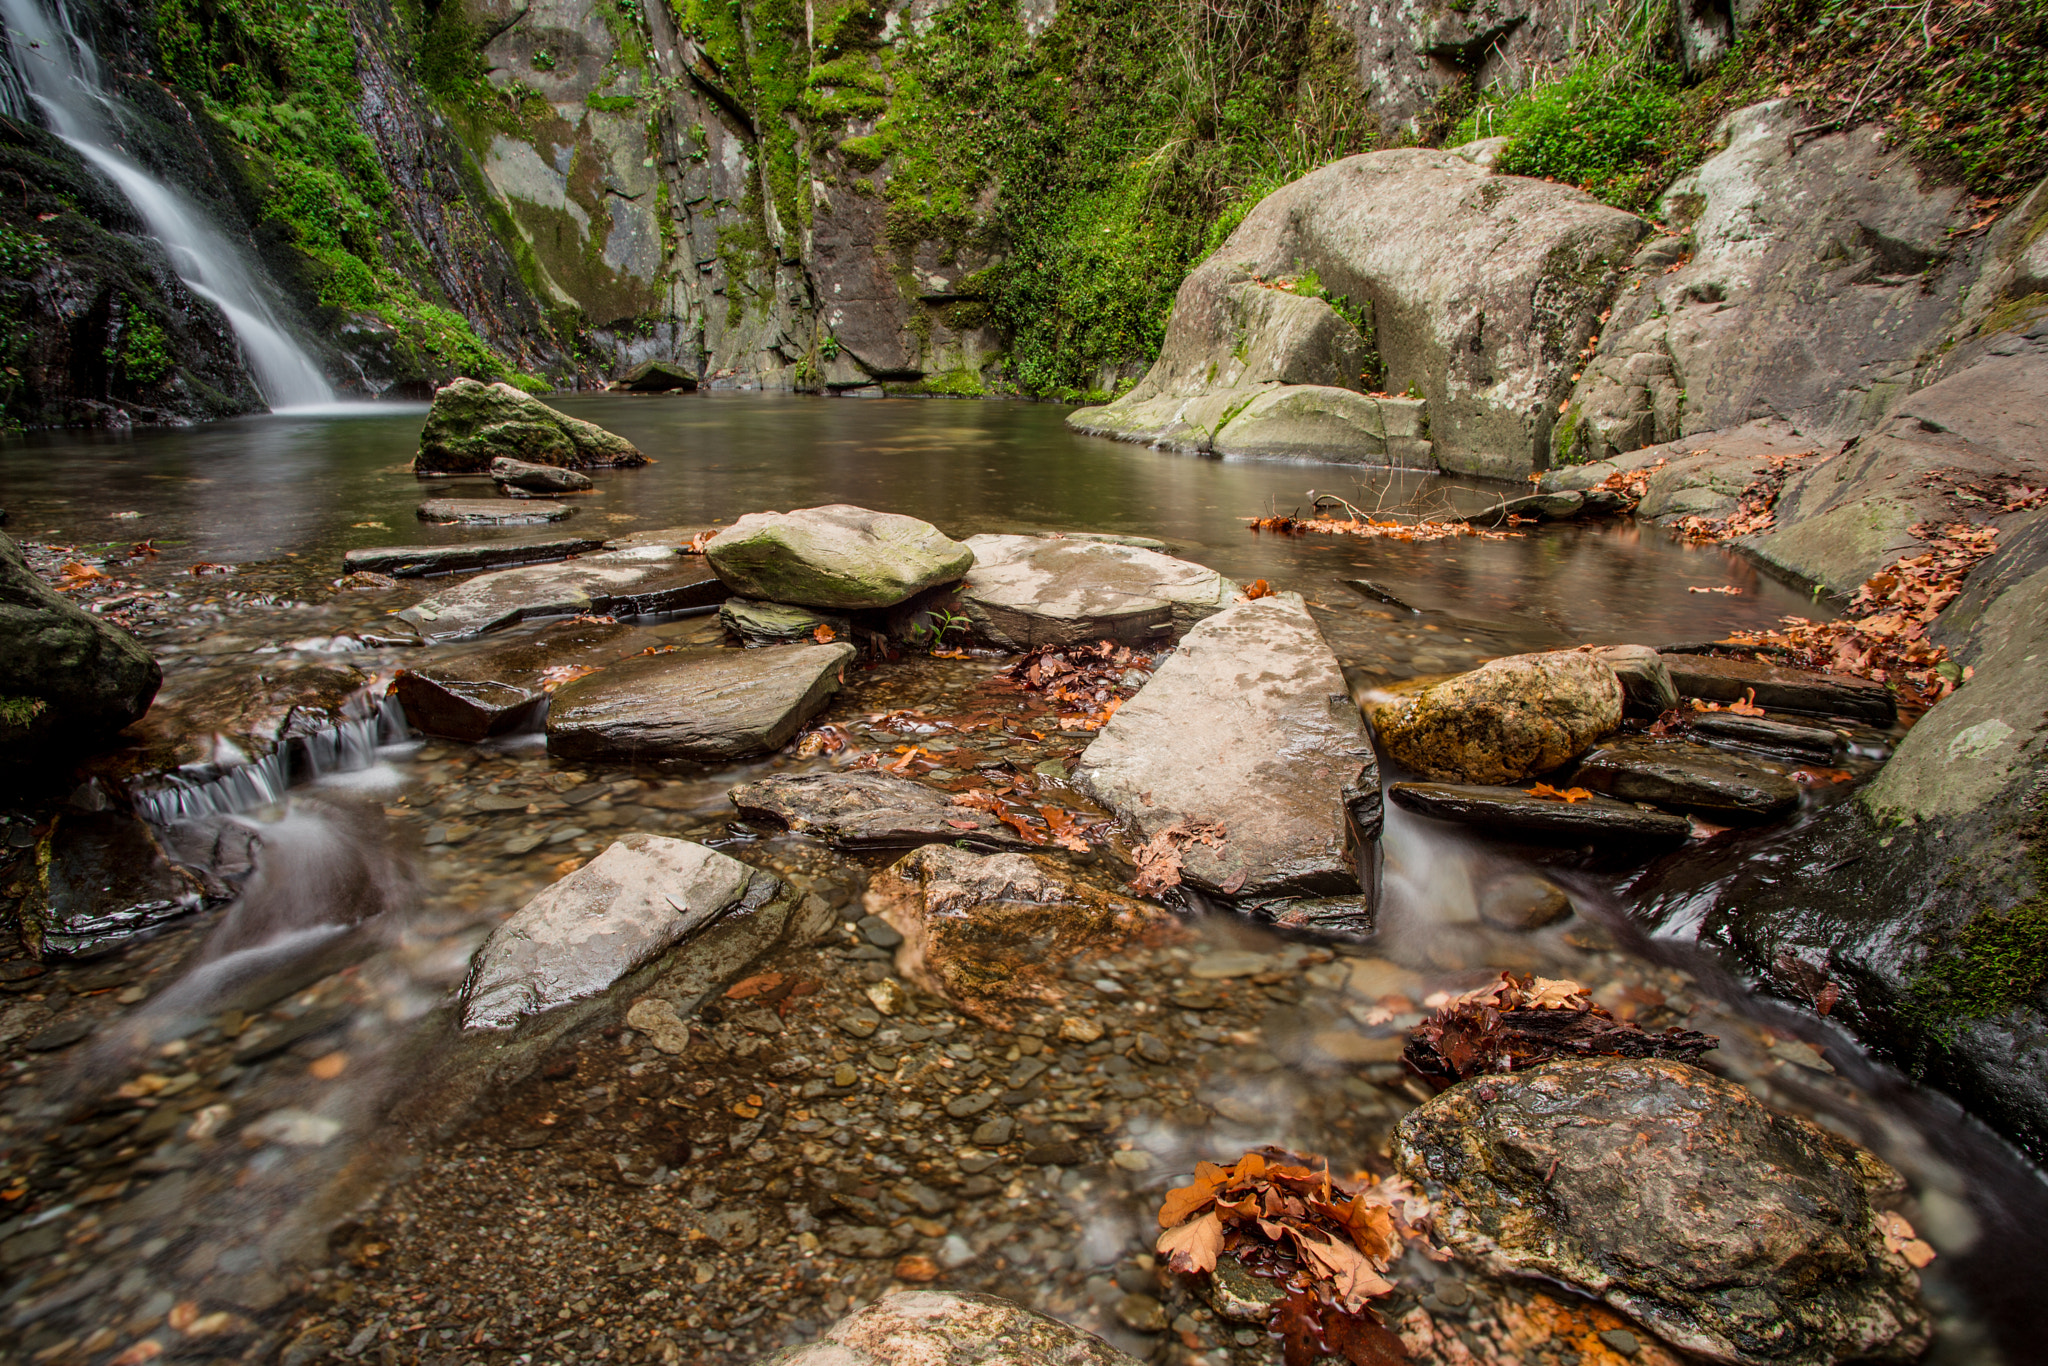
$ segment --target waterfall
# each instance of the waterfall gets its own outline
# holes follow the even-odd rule
[[[166,250],[175,271],[191,291],[215,304],[228,319],[259,389],[272,409],[332,404],[334,393],[313,360],[284,329],[264,299],[261,285],[243,252],[207,220],[198,205],[148,174],[118,147],[119,108],[103,88],[96,54],[75,32],[62,0],[49,0],[55,16],[43,10],[44,0],[0,0],[13,71],[21,84],[0,86],[0,100],[11,106],[24,94],[41,110],[51,130],[115,183]],[[6,111],[17,116],[28,111],[11,107]]]

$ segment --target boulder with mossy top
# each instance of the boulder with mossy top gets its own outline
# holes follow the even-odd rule
[[[503,382],[487,384],[460,377],[437,390],[420,442],[413,468],[419,474],[488,474],[495,459],[503,457],[531,464],[573,469],[637,466],[648,460],[631,442],[592,423],[570,417]]]
[[[163,678],[160,668],[147,649],[125,632],[80,609],[38,578],[11,537],[0,536],[0,761],[16,761],[62,749],[86,749],[137,720],[147,711]]]
[[[850,610],[893,607],[927,588],[959,580],[974,563],[974,552],[920,519],[843,504],[745,515],[707,542],[704,555],[713,572],[739,596],[804,607]]]

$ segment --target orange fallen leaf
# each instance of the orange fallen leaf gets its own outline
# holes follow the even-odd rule
[[[820,643],[829,643],[835,639],[837,634],[833,627],[827,623],[820,623],[812,632],[813,638]]]
[[[1693,594],[1711,594],[1740,595],[1742,591],[1738,586],[1728,585],[1720,587],[1689,586],[1687,592]]]
[[[1265,579],[1261,578],[1255,580],[1246,588],[1242,597],[1246,600],[1255,600],[1273,595],[1273,590]]]
[[[1845,770],[1818,768],[1801,768],[1795,770],[1789,775],[1794,781],[1803,785],[1836,784],[1851,781],[1854,775],[1850,772]]]
[[[598,672],[595,667],[584,665],[553,665],[543,670],[540,675],[540,683],[543,691],[551,694],[559,688],[569,683]]]
[[[1894,1211],[1877,1211],[1876,1221],[1885,1238],[1887,1249],[1901,1256],[1916,1269],[1923,1269],[1936,1258],[1936,1251],[1930,1244],[1919,1238],[1913,1227],[1905,1218]]]
[[[781,985],[784,980],[784,975],[773,970],[747,977],[729,987],[724,994],[727,999],[745,999],[768,992]]]
[[[315,1060],[308,1067],[309,1074],[318,1080],[332,1080],[340,1076],[345,1070],[348,1064],[348,1055],[341,1051],[333,1051]]]
[[[894,1273],[897,1279],[919,1282],[935,1281],[941,1274],[941,1269],[933,1259],[922,1255],[912,1254],[901,1257],[895,1266]]]
[[[1223,1243],[1223,1225],[1219,1215],[1213,1210],[1199,1218],[1161,1232],[1154,1249],[1166,1256],[1172,1270],[1187,1273],[1205,1273],[1213,1270]]]
[[[1547,783],[1539,783],[1526,791],[1527,795],[1547,800],[1555,800],[1570,803],[1591,800],[1594,795],[1591,791],[1580,787],[1574,787],[1560,790]]]

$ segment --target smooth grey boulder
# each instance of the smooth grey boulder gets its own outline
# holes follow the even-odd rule
[[[527,725],[536,725],[546,708],[548,671],[603,666],[638,652],[643,637],[636,638],[633,628],[618,623],[580,622],[553,625],[527,637],[401,669],[390,684],[390,695],[399,702],[410,727],[419,733],[473,743]]]
[[[1821,453],[1823,446],[1780,420],[1759,420],[1721,431],[1706,432],[1631,451],[1614,453],[1591,463],[1568,465],[1544,473],[1539,492],[1588,491],[1615,473],[1648,472],[1647,485],[1633,510],[1637,519],[1668,522],[1691,516],[1724,518],[1736,510],[1746,489],[1773,472],[1774,464],[1787,464],[1796,471],[1800,463]]]
[[[1643,802],[1696,815],[1721,824],[1750,824],[1780,817],[1798,808],[1801,789],[1781,766],[1748,759],[1703,745],[1644,737],[1629,737],[1595,748],[1574,769],[1570,783],[1629,802]]]
[[[1266,197],[1180,287],[1159,359],[1133,391],[1108,406],[1078,410],[1067,421],[1079,431],[1195,449],[1212,450],[1233,409],[1276,384],[1360,389],[1365,340],[1329,303],[1271,286],[1313,270],[1324,290],[1369,314],[1388,392],[1419,390],[1426,399],[1434,461],[1450,471],[1518,478],[1546,464],[1557,409],[1570,390],[1577,354],[1600,330],[1600,315],[1644,225],[1569,186],[1494,174],[1451,152],[1404,148],[1350,157],[1317,170]]]
[[[572,418],[503,382],[487,384],[459,377],[436,391],[413,467],[419,474],[484,474],[498,456],[530,463],[571,468],[644,465],[647,458],[628,441],[592,423]]]
[[[762,1366],[948,1366],[975,1362],[975,1366],[1138,1366],[1137,1360],[1091,1334],[994,1296],[924,1290],[896,1290],[831,1326],[820,1339],[776,1352]]]
[[[432,499],[422,502],[417,509],[417,515],[422,521],[471,525],[509,525],[538,524],[565,520],[575,509],[565,505],[541,500]]]
[[[1899,1252],[1889,1251],[1879,1205],[1902,1194],[1905,1182],[1880,1159],[1808,1121],[1770,1110],[1741,1086],[1679,1061],[1587,1057],[1455,1085],[1409,1114],[1395,1131],[1395,1163],[1431,1198],[1435,1230],[1457,1255],[1494,1274],[1560,1282],[1621,1310],[1681,1351],[1736,1366],[1830,1366],[1839,1360],[1913,1362],[1932,1338],[1932,1320],[1920,1301],[1918,1275]]]
[[[1223,827],[1219,844],[1193,843],[1181,852],[1182,880],[1206,894],[1248,902],[1372,892],[1371,861],[1381,817],[1378,770],[1370,741],[1334,655],[1298,597],[1275,596],[1237,604],[1196,625],[1083,752],[1073,780],[1148,841],[1173,828]]]
[[[834,635],[845,637],[852,631],[850,621],[845,615],[822,613],[809,608],[739,597],[725,599],[719,609],[720,625],[749,645],[792,643],[815,639],[819,627],[826,627]]]
[[[604,542],[586,537],[554,535],[544,537],[450,545],[368,547],[344,552],[343,573],[370,572],[400,577],[422,577],[558,561],[600,549]]]
[[[1722,704],[1748,699],[1767,710],[1849,718],[1889,726],[1897,717],[1896,700],[1885,685],[1855,676],[1811,673],[1750,658],[1726,658],[1704,654],[1665,653],[1662,658],[1680,696]]]
[[[967,541],[975,560],[956,593],[960,613],[969,619],[974,635],[1003,648],[1024,652],[1042,645],[1109,639],[1140,645],[1161,645],[1203,618],[1223,609],[1238,592],[1237,585],[1207,567],[1129,545],[1075,538],[1053,539],[1031,536],[976,535]]]
[[[1377,398],[1347,388],[1324,385],[1284,385],[1245,391],[1247,399],[1228,412],[1208,445],[1211,452],[1227,457],[1305,460],[1436,470],[1425,402],[1407,398]]]
[[[712,606],[727,597],[729,589],[704,569],[701,560],[660,544],[630,550],[608,551],[559,564],[543,564],[486,573],[450,587],[397,614],[399,619],[429,641],[472,637],[522,621],[545,617],[599,614],[638,616]]]
[[[592,861],[542,891],[496,928],[477,953],[462,991],[462,1024],[465,1029],[511,1029],[523,1019],[604,992],[723,915],[758,907],[791,894],[779,880],[699,844],[636,832],[619,839]]]
[[[589,477],[574,470],[538,464],[501,456],[493,459],[488,469],[489,475],[500,484],[501,489],[520,491],[526,493],[569,493],[589,491],[596,486]]]
[[[704,554],[712,570],[740,596],[780,603],[840,610],[891,607],[930,587],[958,580],[972,564],[972,551],[919,519],[840,504],[784,512],[747,514],[707,542]]]
[[[987,811],[953,804],[949,795],[908,778],[881,772],[839,772],[772,776],[732,788],[728,796],[744,820],[770,823],[844,849],[906,849],[932,843],[957,844],[980,850],[1025,850],[1035,847]]]
[[[1632,804],[1601,797],[1572,801],[1534,796],[1520,788],[1462,784],[1399,782],[1388,785],[1386,796],[1398,806],[1430,818],[1468,826],[1498,835],[1554,843],[1589,844],[1605,852],[1624,854],[1679,846],[1691,837],[1691,823],[1685,817],[1644,810]]]
[[[146,648],[129,635],[79,608],[37,577],[13,539],[0,534],[0,761],[14,761],[63,747],[88,747],[143,717],[162,682],[162,670]]]
[[[776,645],[753,650],[701,649],[635,657],[559,688],[554,694],[546,725],[550,753],[571,760],[718,762],[779,749],[823,707],[840,685],[840,670],[856,655],[852,645]]]

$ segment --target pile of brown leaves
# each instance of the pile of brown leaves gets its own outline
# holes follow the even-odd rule
[[[1319,517],[1300,520],[1288,515],[1245,519],[1253,532],[1270,532],[1287,535],[1316,534],[1345,535],[1415,542],[1427,542],[1469,535],[1483,539],[1508,539],[1521,535],[1514,531],[1485,529],[1465,522],[1420,521],[1407,523],[1369,518],[1338,519]]]
[[[1578,982],[1502,973],[1500,979],[1451,1000],[1411,1034],[1402,1059],[1409,1068],[1438,1091],[1476,1075],[1522,1070],[1563,1056],[1668,1057],[1691,1063],[1719,1045],[1713,1036],[1675,1028],[1654,1034],[1614,1019]]]
[[[1790,463],[1818,453],[1810,452],[1765,456],[1767,467],[1757,471],[1758,477],[1744,489],[1735,511],[1725,518],[1712,518],[1695,515],[1680,519],[1673,528],[1690,544],[1710,544],[1767,531],[1775,525],[1775,503],[1788,477]]]
[[[1221,849],[1228,830],[1219,823],[1199,823],[1191,826],[1184,822],[1177,822],[1157,832],[1149,841],[1132,849],[1132,858],[1138,872],[1127,886],[1138,895],[1156,897],[1182,881],[1182,857],[1187,849],[1198,843]]]
[[[1378,1366],[1407,1359],[1401,1339],[1386,1327],[1368,1302],[1395,1289],[1384,1274],[1401,1253],[1405,1239],[1421,1239],[1429,1204],[1401,1177],[1347,1180],[1333,1176],[1325,1162],[1273,1147],[1247,1153],[1231,1168],[1200,1162],[1193,1183],[1169,1191],[1157,1218],[1163,1230],[1155,1246],[1173,1271],[1188,1274],[1212,1273],[1220,1255],[1229,1254],[1250,1274],[1279,1282],[1288,1293],[1274,1305],[1269,1327],[1283,1339],[1287,1366],[1308,1366],[1320,1355],[1338,1356],[1357,1366]]]
[[[1106,640],[1086,644],[1038,647],[998,673],[1029,691],[1038,692],[1054,705],[1061,730],[1098,731],[1138,688],[1125,682],[1125,675],[1135,670],[1149,675],[1157,664],[1153,656]]]
[[[1598,483],[1590,487],[1589,492],[1604,492],[1621,494],[1629,499],[1631,503],[1639,502],[1646,492],[1650,478],[1668,462],[1661,458],[1653,465],[1631,470],[1615,470]]]
[[[1737,632],[1728,637],[1731,644],[1775,647],[1786,664],[1817,671],[1853,675],[1892,685],[1903,717],[1910,721],[1949,693],[1970,674],[1949,660],[1946,649],[1928,641],[1925,634],[1941,610],[1957,597],[1970,570],[1995,548],[1998,528],[1956,522],[1945,527],[1917,524],[1911,532],[1929,546],[1922,554],[1900,559],[1868,580],[1853,596],[1842,618],[1818,623],[1799,617],[1782,618],[1782,629],[1765,632]]]

